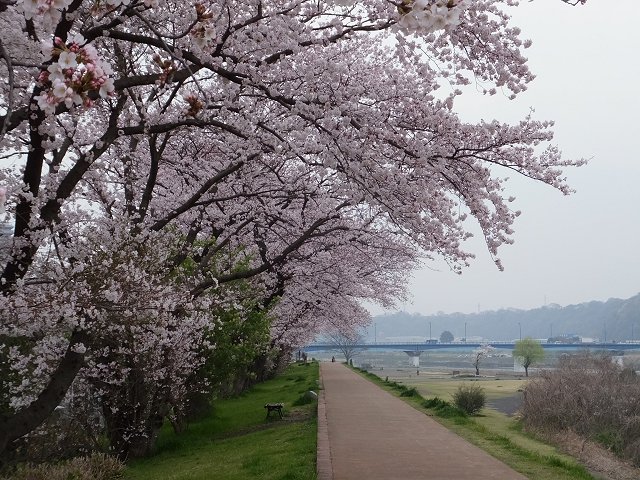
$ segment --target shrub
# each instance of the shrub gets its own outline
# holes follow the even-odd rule
[[[623,444],[621,436],[619,431],[609,428],[607,429],[603,429],[596,433],[595,440],[609,450],[618,455],[622,453],[623,448]]]
[[[466,412],[465,412],[456,406],[451,404],[447,404],[441,408],[437,409],[435,413],[439,417],[444,418],[448,418],[458,420],[462,420],[466,421],[467,416]],[[459,421],[455,423],[460,423]]]
[[[303,394],[295,400],[292,404],[292,406],[301,406],[309,404],[314,402],[315,401],[311,398]]]
[[[314,403],[317,399],[317,395],[314,391],[310,389],[304,393],[297,399],[293,402],[292,406],[300,406],[309,404]]]
[[[554,432],[572,431],[584,438],[597,441],[614,452],[633,461],[640,466],[640,404],[637,400],[640,396],[640,378],[629,370],[624,370],[605,355],[581,354],[562,358],[554,371],[546,371],[538,378],[527,385],[522,408],[523,421],[526,427],[538,430]]]
[[[11,477],[4,477],[16,480],[118,480],[123,478],[124,464],[114,457],[102,454],[94,454],[87,457],[78,457],[62,463],[56,464],[22,465],[13,473]]]
[[[445,406],[450,404],[444,400],[443,400],[436,396],[437,397],[430,398],[426,400],[423,402],[423,406],[430,409],[434,409],[441,408]]]
[[[462,419],[466,418],[466,414],[464,411],[448,402],[439,398],[440,397],[434,397],[423,402],[423,406],[430,409],[433,409],[436,416],[443,418],[457,418]]]
[[[472,415],[480,411],[484,407],[486,400],[484,389],[477,385],[460,385],[453,396],[454,404],[460,409],[466,413]]]
[[[416,388],[412,387],[410,388],[403,389],[400,395],[402,397],[416,397],[420,395]]]

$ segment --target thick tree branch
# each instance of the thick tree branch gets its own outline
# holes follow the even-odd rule
[[[0,452],[6,448],[7,444],[23,436],[32,431],[45,421],[62,401],[76,376],[84,364],[84,351],[89,341],[89,336],[84,331],[76,329],[72,332],[67,349],[59,364],[49,378],[47,385],[37,398],[27,407],[8,417],[0,417]]]

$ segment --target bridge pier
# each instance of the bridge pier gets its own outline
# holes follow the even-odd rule
[[[406,354],[411,358],[412,364],[413,367],[417,368],[420,366],[420,362],[419,362],[422,351],[416,350],[412,351],[405,351]]]

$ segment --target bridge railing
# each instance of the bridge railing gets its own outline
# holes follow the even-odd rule
[[[354,348],[367,349],[378,349],[421,350],[445,348],[476,348],[480,346],[487,345],[499,348],[514,348],[516,340],[512,341],[459,342],[438,343],[424,342],[369,342],[354,345]],[[574,343],[541,342],[542,348],[560,349],[564,348],[571,349],[586,349],[619,350],[640,349],[640,341],[631,341],[618,343],[606,342]],[[300,348],[300,350],[312,351],[325,350],[339,350],[338,346],[332,344],[314,343]]]

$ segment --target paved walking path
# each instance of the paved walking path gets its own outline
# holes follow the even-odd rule
[[[523,476],[443,427],[435,421],[339,363],[321,363],[321,375],[324,388],[319,406],[318,451],[318,480],[416,480],[420,479],[449,480],[527,480]]]

